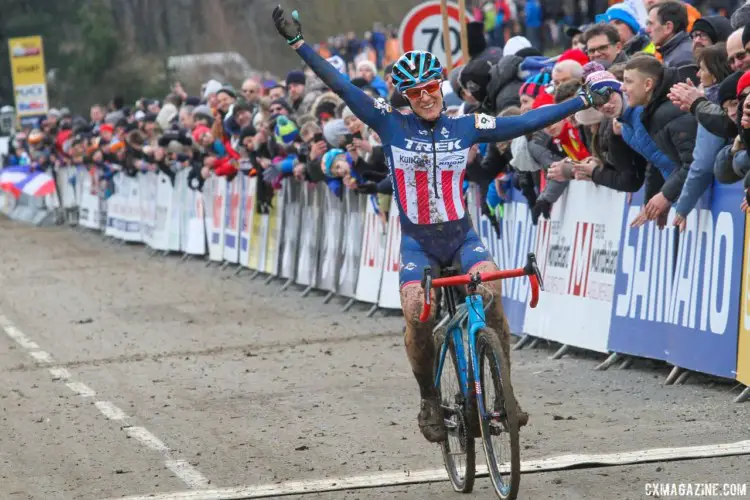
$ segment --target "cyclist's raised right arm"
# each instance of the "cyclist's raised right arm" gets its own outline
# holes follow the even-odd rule
[[[312,47],[301,41],[293,46],[300,56],[326,85],[343,99],[355,115],[379,134],[384,141],[389,134],[388,124],[393,112],[389,105],[374,100],[368,95],[349,81],[334,67],[314,51]]]

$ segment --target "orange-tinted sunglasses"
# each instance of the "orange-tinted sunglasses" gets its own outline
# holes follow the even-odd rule
[[[419,99],[424,91],[430,94],[435,94],[440,90],[441,84],[440,80],[433,80],[417,87],[413,87],[405,90],[404,93],[408,99],[413,100]]]

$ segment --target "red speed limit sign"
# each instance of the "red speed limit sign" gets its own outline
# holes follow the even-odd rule
[[[400,26],[399,35],[400,44],[402,52],[414,50],[421,50],[430,52],[436,55],[444,66],[447,64],[445,52],[443,33],[443,25],[441,11],[440,0],[424,2],[407,13]],[[459,7],[455,2],[448,2],[447,9],[449,19],[450,41],[454,66],[462,65],[465,61],[460,46],[460,36]],[[466,15],[467,21],[471,20],[470,14],[467,10]]]

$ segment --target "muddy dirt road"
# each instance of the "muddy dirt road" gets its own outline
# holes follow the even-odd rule
[[[64,228],[34,229],[0,220],[0,499],[97,499],[139,496],[165,500],[181,498],[225,499],[266,491],[271,498],[332,483],[369,484],[367,489],[307,493],[294,499],[424,499],[492,498],[487,479],[478,479],[474,496],[457,495],[444,480],[422,484],[385,484],[419,471],[432,471],[438,477],[443,466],[438,448],[425,442],[417,430],[418,392],[403,351],[400,316],[379,314],[367,319],[362,305],[342,315],[340,300],[325,305],[321,294],[300,298],[298,288],[277,294],[278,287],[193,261],[182,263],[175,257],[149,257],[141,246],[117,246],[94,234]],[[750,439],[750,405],[732,404],[731,385],[716,384],[694,377],[685,386],[662,386],[668,368],[642,360],[627,370],[593,371],[602,357],[578,353],[551,361],[552,346],[514,352],[514,382],[517,394],[532,419],[521,435],[524,462],[568,454],[619,453],[650,449],[731,443]],[[750,483],[748,455],[523,474],[521,499],[644,499],[648,483]]]

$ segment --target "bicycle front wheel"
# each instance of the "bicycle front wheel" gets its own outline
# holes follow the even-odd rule
[[[447,440],[441,444],[444,463],[454,490],[458,492],[469,493],[473,490],[476,470],[475,463],[475,441],[470,435],[466,418],[466,398],[464,397],[458,372],[458,365],[455,350],[452,340],[446,337],[446,327],[441,327],[435,334],[435,343],[436,349],[434,373],[438,376],[436,388],[447,431]],[[440,357],[443,346],[447,341],[447,350],[441,370],[440,363]]]
[[[490,477],[498,498],[512,500],[517,498],[520,484],[520,462],[518,406],[512,389],[508,356],[502,348],[498,335],[492,329],[483,329],[477,336],[477,353],[479,364],[480,380],[484,413],[479,415],[483,445]]]

